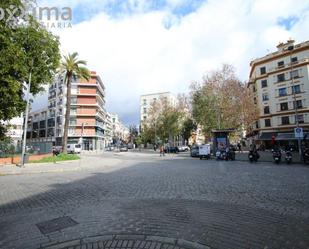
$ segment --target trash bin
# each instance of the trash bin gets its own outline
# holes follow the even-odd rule
[[[24,156],[24,163],[28,163],[29,161],[29,154],[25,153]]]

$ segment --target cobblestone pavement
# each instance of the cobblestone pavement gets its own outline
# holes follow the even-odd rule
[[[0,248],[134,248],[129,246],[122,246],[123,241],[132,240],[136,248],[158,249],[156,247],[164,248],[278,248],[309,248],[309,168],[300,166],[279,166],[268,163],[251,164],[244,162],[224,162],[195,160],[182,155],[167,155],[165,159],[153,154],[132,153],[106,154],[86,156],[83,160],[94,166],[78,171],[42,174],[13,175],[0,177]],[[62,217],[68,217],[74,221],[71,225],[54,221]],[[113,167],[99,167],[107,160],[117,160]],[[47,232],[43,233],[40,224],[46,224]],[[118,238],[119,235],[132,237],[126,240]]]

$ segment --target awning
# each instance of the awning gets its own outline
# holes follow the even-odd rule
[[[277,135],[279,133],[275,132],[263,132],[259,137],[258,141],[259,140],[267,141],[267,140],[271,141],[273,136],[275,136],[277,141]]]
[[[278,137],[277,135],[276,140],[282,141],[283,140],[297,140],[297,138],[295,138],[295,134],[293,133],[278,133]],[[309,133],[305,132],[304,133],[304,137],[307,133],[307,140],[309,137]]]

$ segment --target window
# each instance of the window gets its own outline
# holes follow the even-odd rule
[[[264,114],[269,114],[270,113],[270,109],[269,106],[265,106],[264,109]]]
[[[302,115],[299,115],[295,116],[295,120],[298,120],[298,123],[304,123],[304,115],[300,114]]]
[[[297,57],[293,57],[292,59],[291,57],[291,63],[295,63],[299,60],[298,59]]]
[[[71,108],[70,109],[70,115],[76,115],[77,113],[77,108],[75,107]]]
[[[268,101],[269,99],[268,93],[263,93],[262,97],[263,101]]]
[[[293,70],[295,71],[291,71],[290,74],[290,78],[293,78],[294,79],[299,77],[298,70]]]
[[[268,119],[263,120],[265,121],[265,127],[270,127],[271,125],[271,121],[272,120]]]
[[[266,74],[266,67],[261,67],[260,70],[260,74]]]
[[[296,100],[296,103],[294,100],[293,104],[295,110],[296,106],[298,110],[299,109],[303,108],[302,100]]]
[[[285,81],[285,75],[284,74],[280,74],[278,75],[277,76],[277,81],[280,82]]]
[[[33,125],[33,130],[38,130],[39,129],[39,125],[38,122],[34,122]]]
[[[145,99],[143,99],[143,105],[146,105],[147,104],[147,100]]]
[[[279,61],[278,63],[278,67],[283,67],[284,65],[284,61]]]
[[[77,104],[77,97],[71,97],[71,104]]]
[[[282,125],[286,125],[290,124],[289,117],[290,116],[284,116],[286,117],[281,117],[281,121]]]
[[[143,116],[143,120],[145,121],[147,117],[145,116]]]
[[[262,80],[261,82],[261,86],[262,88],[267,87],[267,80]]]
[[[32,131],[32,138],[38,138],[38,131]]]
[[[39,135],[40,138],[42,138],[46,136],[46,130],[40,130]]]
[[[143,108],[143,113],[146,114],[147,113],[147,109],[145,108]]]
[[[45,129],[46,128],[46,124],[45,119],[44,121],[40,121],[40,129]]]
[[[55,132],[54,133],[54,128],[49,128],[47,134],[48,137],[53,137]]]
[[[253,92],[256,92],[256,88],[257,87],[253,86]]]
[[[257,104],[257,100],[255,96],[254,99],[254,104]]]
[[[280,109],[281,111],[285,111],[288,110],[288,104],[286,101],[285,103],[281,103],[280,105]]]
[[[285,88],[280,88],[279,91],[279,97],[286,96],[287,94],[287,89]]]
[[[73,126],[77,125],[77,122],[75,117],[70,117],[69,124],[69,125]]]
[[[55,119],[53,118],[49,119],[48,120],[48,127],[54,127],[55,125]]]
[[[297,94],[301,93],[301,90],[300,85],[294,85],[296,86],[292,86],[292,91],[293,95],[294,93]]]

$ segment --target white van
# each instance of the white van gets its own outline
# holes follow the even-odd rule
[[[68,145],[67,146],[67,152],[70,153],[74,154],[81,153],[81,151],[82,149],[80,144],[70,144]]]
[[[205,159],[210,159],[211,155],[210,148],[210,144],[202,144],[204,145],[200,145],[199,148],[199,155],[200,159],[207,158]]]

